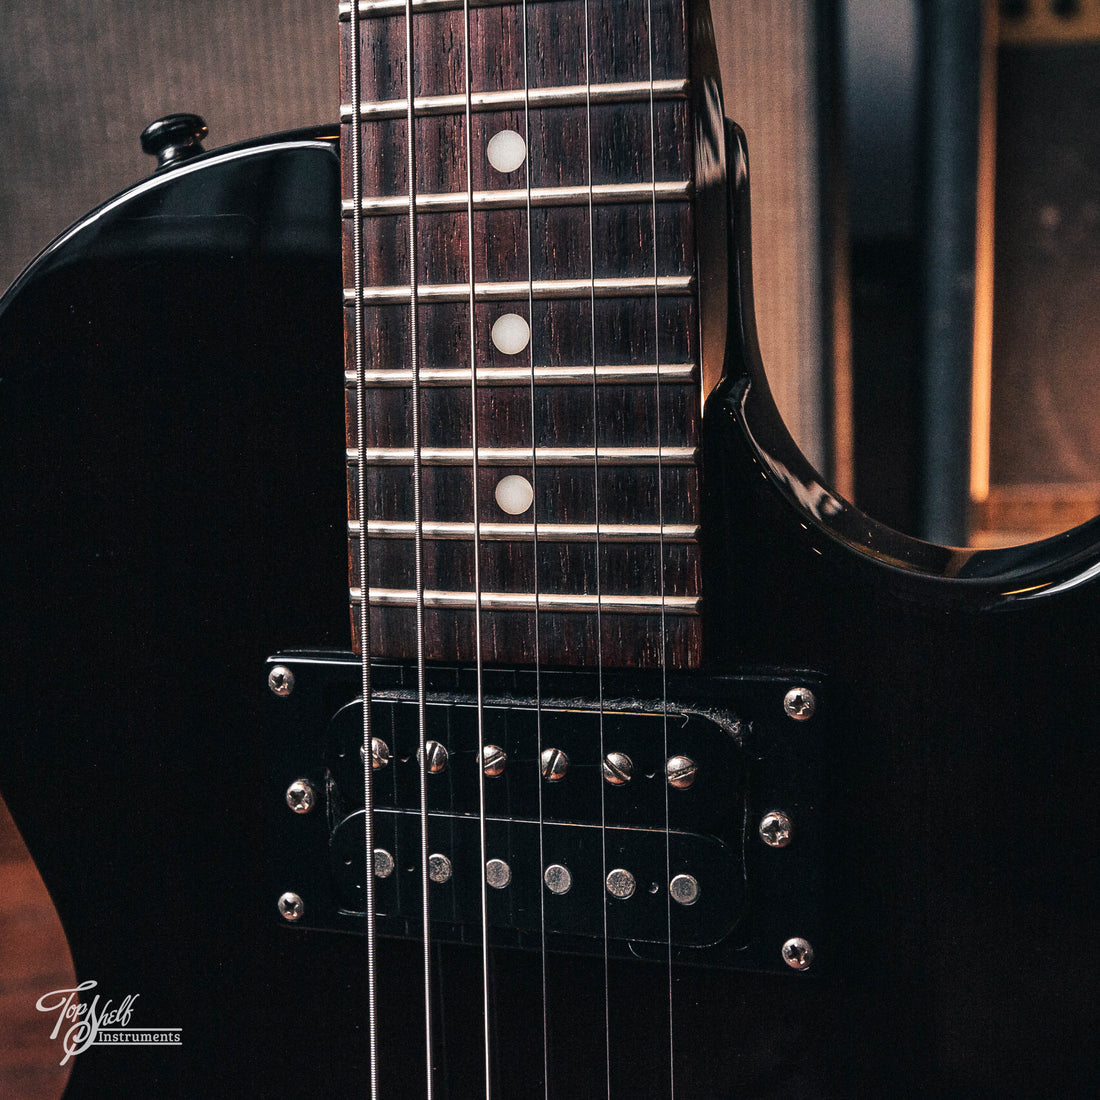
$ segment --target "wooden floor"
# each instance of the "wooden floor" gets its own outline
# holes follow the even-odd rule
[[[54,1021],[36,1010],[36,1000],[47,992],[72,986],[75,981],[67,943],[48,896],[5,805],[0,800],[0,1096],[8,1100],[53,1100],[62,1094],[70,1069],[59,1065],[61,1054],[59,1042],[49,1038]]]

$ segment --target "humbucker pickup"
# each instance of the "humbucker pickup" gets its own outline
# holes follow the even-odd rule
[[[479,940],[483,917],[494,945],[528,948],[665,958],[670,948],[676,961],[765,969],[783,968],[774,937],[821,937],[816,891],[824,843],[817,753],[826,720],[817,676],[717,677],[694,673],[670,676],[666,704],[654,697],[654,677],[605,671],[602,685],[589,673],[485,669],[480,723],[472,670],[430,665],[424,707],[426,805],[421,807],[420,716],[415,667],[391,661],[372,664],[371,765],[374,852],[367,861],[364,813],[365,750],[359,661],[354,655],[296,653],[269,659],[267,697],[273,899],[295,899],[272,908],[288,926],[364,932],[364,887],[368,864],[373,874],[376,922],[381,935],[419,937],[426,878],[432,938],[459,943]],[[788,822],[791,833],[777,844],[763,824],[775,812]],[[812,716],[792,713],[790,692],[804,692],[812,702]],[[421,837],[427,821],[427,866]]]

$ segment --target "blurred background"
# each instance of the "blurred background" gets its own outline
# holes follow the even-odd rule
[[[914,535],[954,544],[995,545],[1043,538],[1100,512],[1100,308],[1100,0],[711,0],[725,79],[727,113],[747,130],[752,158],[756,302],[765,363],[782,412],[802,448],[842,492],[875,517]],[[209,148],[269,132],[335,120],[338,108],[336,0],[7,0],[0,8],[0,285],[7,285],[44,245],[86,210],[151,171],[137,140],[146,123],[177,110],[201,113],[210,125]],[[0,1095],[56,1096],[65,1078],[32,1001],[68,978],[67,949],[43,889],[0,805]]]

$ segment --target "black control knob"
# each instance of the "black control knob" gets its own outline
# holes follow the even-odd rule
[[[200,142],[208,136],[208,128],[203,118],[195,114],[177,113],[158,119],[145,128],[139,136],[143,152],[157,158],[157,170],[175,166],[204,151]]]

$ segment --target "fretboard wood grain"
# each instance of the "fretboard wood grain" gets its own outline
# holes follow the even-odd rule
[[[695,286],[694,187],[688,32],[684,0],[653,0],[652,59],[645,3],[589,2],[589,64],[583,0],[527,4],[527,95],[524,91],[523,4],[476,5],[470,12],[471,96],[487,98],[471,113],[473,210],[474,350],[470,350],[470,261],[463,39],[466,19],[460,6],[419,5],[414,16],[414,72],[419,368],[433,377],[420,396],[423,522],[452,527],[449,537],[424,540],[424,587],[433,594],[424,615],[429,659],[472,660],[474,568],[472,465],[469,457],[475,410],[481,453],[515,450],[516,462],[493,458],[478,463],[478,523],[492,525],[494,537],[480,540],[483,655],[486,660],[557,665],[692,667],[700,661],[698,524],[699,318]],[[401,384],[367,381],[363,464],[368,524],[398,525],[383,538],[367,538],[371,593],[413,592],[412,435],[405,10],[375,7],[361,15],[364,375],[403,371]],[[352,294],[348,304],[349,587],[359,593],[362,534],[356,501],[360,474]],[[416,655],[415,616],[405,596],[371,599],[372,652],[392,658]],[[490,166],[484,147],[500,130],[515,130],[527,140],[525,164],[505,174]],[[493,322],[510,312],[530,322],[531,348],[506,356],[490,339]],[[493,494],[500,479],[515,473],[533,483],[534,503],[523,515],[508,516]],[[345,287],[353,286],[350,107],[344,107]],[[642,539],[600,538],[604,526],[644,526],[656,535]],[[585,369],[587,378],[532,383],[531,367],[548,372]],[[542,528],[585,528],[585,537],[535,537]],[[642,381],[595,368],[650,368]],[[537,653],[535,611],[509,607],[538,596]],[[566,465],[552,457],[564,448],[584,452]],[[471,405],[470,368],[478,375],[476,410]],[[349,22],[343,23],[345,68],[351,47]],[[485,382],[479,372],[519,374]],[[623,461],[624,449],[639,450],[637,460]]]

